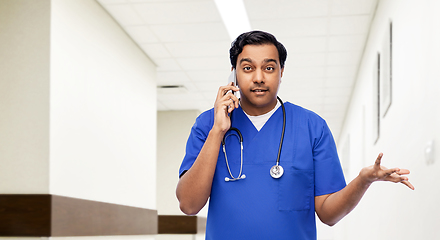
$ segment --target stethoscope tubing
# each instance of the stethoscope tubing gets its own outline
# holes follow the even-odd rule
[[[239,135],[240,149],[241,153],[240,151],[240,171],[238,177],[236,178],[233,176],[229,166],[227,157],[225,144],[226,134],[225,135],[222,141],[223,149],[224,154],[227,167],[230,175],[232,179],[230,179],[226,177],[225,180],[226,181],[233,181],[241,179],[245,177],[246,176],[242,177],[243,161],[243,138],[241,132],[236,128],[231,127],[228,131],[234,131]],[[231,135],[233,134],[230,134],[227,136]]]
[[[277,98],[281,104],[282,109],[283,113],[283,122],[282,133],[280,141],[280,143],[278,151],[277,160],[276,165],[279,166],[281,152],[284,138],[285,130],[286,121],[286,117],[285,108],[282,100],[277,96]]]
[[[243,179],[246,177],[244,174],[242,176],[243,162],[243,138],[241,133],[238,128],[232,127],[232,111],[230,115],[231,122],[231,126],[229,130],[227,132],[231,131],[235,131],[238,134],[240,143],[241,150],[240,157],[241,158],[240,171],[238,176],[236,179],[232,174],[228,161],[226,152],[225,141],[228,136],[232,135],[234,134],[225,134],[223,137],[222,142],[223,150],[228,171],[232,179],[225,177],[225,181],[234,181],[238,180]],[[286,121],[286,114],[284,105],[282,100],[277,96],[277,99],[280,103],[282,108],[283,114],[283,124],[281,137],[278,152],[276,164],[275,166],[279,166],[280,161],[280,157],[283,143],[285,131]],[[281,175],[275,178],[279,178],[282,174],[281,172]],[[280,168],[282,169],[281,165]]]

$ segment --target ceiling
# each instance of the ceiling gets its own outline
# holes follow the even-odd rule
[[[285,101],[291,102],[312,110],[326,119],[336,139],[340,133],[369,31],[378,0],[244,0],[245,5],[252,29],[264,30],[273,34],[287,49],[288,55],[279,95]],[[179,110],[198,109],[202,111],[212,108],[219,86],[226,84],[230,72],[229,51],[231,41],[213,0],[97,0],[157,65],[157,85],[182,85],[184,89],[158,89],[158,110]]]

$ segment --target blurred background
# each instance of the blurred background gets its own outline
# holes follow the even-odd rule
[[[56,213],[49,213],[48,234],[26,234],[21,213],[11,213],[0,200],[0,233],[1,237],[59,238],[75,236],[126,239],[204,239],[203,227],[207,212],[206,207],[195,217],[182,217],[175,194],[179,167],[185,153],[186,140],[197,115],[212,107],[219,86],[226,84],[230,72],[229,51],[231,43],[240,33],[252,30],[272,32],[287,49],[288,55],[279,95],[282,99],[314,111],[326,119],[337,143],[339,154],[347,182],[351,181],[364,166],[372,165],[380,152],[384,153],[383,166],[411,169],[410,180],[417,190],[411,191],[401,184],[374,183],[355,210],[333,228],[318,223],[318,240],[401,239],[440,239],[438,232],[440,208],[437,203],[440,198],[439,181],[435,176],[439,168],[440,106],[440,2],[435,0],[223,0],[0,0],[0,196],[5,202],[11,195],[30,196],[43,195],[124,206],[131,211],[152,210],[154,220],[149,222],[151,231],[114,232],[104,230],[91,234],[69,234],[58,230]],[[106,219],[118,219],[117,215],[90,216],[80,207],[71,210],[84,218],[96,218],[90,226],[102,226]]]

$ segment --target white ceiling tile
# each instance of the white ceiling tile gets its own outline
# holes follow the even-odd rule
[[[144,21],[137,14],[133,7],[129,4],[118,4],[116,5],[103,5],[103,6],[112,16],[121,26],[138,25],[144,24]]]
[[[184,87],[183,91],[178,91],[175,93],[189,92],[187,93],[194,92],[198,92],[198,88],[197,87],[193,82],[189,81],[185,81],[185,79],[183,78],[181,79],[171,79],[167,81],[158,81],[157,84],[158,86],[175,85],[181,85]],[[161,90],[162,92],[160,93],[165,93],[169,94],[170,93],[174,93],[174,91],[170,89],[170,91],[166,92],[166,90]]]
[[[289,54],[312,52],[325,52],[327,49],[327,41],[326,37],[322,36],[324,37],[309,37],[287,38],[278,38],[278,40],[286,47],[289,57]]]
[[[183,70],[174,58],[165,58],[163,59],[154,59],[154,61],[157,65],[158,66],[157,69],[159,71],[176,71]]]
[[[347,108],[348,107],[344,104],[345,105],[326,104],[325,103],[322,105],[323,109],[322,112],[333,112],[331,111],[338,112],[345,112]]]
[[[318,114],[322,111],[322,104],[312,104],[312,103],[308,101],[301,105],[301,107],[302,107],[309,110],[314,112]]]
[[[160,41],[159,40],[156,36],[151,30],[149,26],[145,25],[140,25],[138,26],[129,26],[125,27],[126,32],[128,33],[133,40],[139,44],[150,43],[157,43]]]
[[[337,51],[362,51],[365,45],[366,37],[368,36],[364,35],[350,35],[346,36],[332,36],[329,38],[329,42],[328,49],[330,52]]]
[[[288,95],[285,97],[286,101],[289,101],[297,105],[307,107],[305,108],[309,108],[312,106],[317,105],[321,105],[324,103],[324,99],[322,96],[318,97],[312,96],[306,96],[304,97],[292,95]]]
[[[140,17],[148,24],[173,24],[192,23],[215,22],[222,22],[221,18],[215,5],[214,1],[188,1],[168,2],[164,2],[157,2],[136,4],[136,10]]]
[[[244,0],[245,6],[246,7],[248,16],[250,20],[267,19],[280,19],[287,18],[310,17],[314,17],[327,16],[329,12],[329,8],[328,1],[316,0],[279,0],[275,3],[264,0]]]
[[[225,86],[228,82],[228,78],[230,74],[230,69],[226,69],[228,70],[213,70],[207,71],[203,70],[193,71],[187,71],[187,73],[190,79],[194,82],[217,82],[221,81]]]
[[[167,49],[166,48],[162,43],[152,43],[150,44],[141,44],[140,46],[149,57],[155,59],[166,58],[170,58],[171,56]]]
[[[344,66],[327,66],[326,73],[326,77],[344,77],[355,78],[357,71],[357,65],[348,65]]]
[[[361,51],[351,51],[349,52],[331,52],[327,54],[327,61],[326,63],[331,66],[336,65],[357,65],[359,64],[362,53]]]
[[[335,97],[325,97],[324,100],[326,104],[330,104],[345,105],[347,101],[348,97],[344,96],[337,96]]]
[[[292,67],[313,66],[322,66],[326,65],[327,59],[327,53],[323,52],[319,53],[298,53],[292,54],[288,56],[288,60],[286,63],[286,67]]]
[[[218,89],[214,91],[201,91],[201,92],[207,101],[210,102],[212,108],[214,104],[214,102],[215,102],[218,91]]]
[[[334,77],[332,78],[326,78],[325,81],[325,87],[331,88],[340,87],[348,87],[352,88],[354,83],[354,78],[348,77]]]
[[[160,85],[177,85],[182,84],[185,82],[189,82],[190,80],[184,71],[164,71],[166,72],[160,71],[162,72],[157,72],[157,84]]]
[[[322,110],[320,112],[324,114],[325,113],[333,112],[338,113],[345,113],[346,109],[346,105],[334,105],[325,104],[325,103],[320,106],[322,106]],[[339,116],[334,116],[334,115],[331,117],[341,117]]]
[[[229,61],[229,57],[225,55],[224,57],[211,57],[189,58],[176,58],[176,59],[178,63],[182,68],[184,70],[190,71],[191,70],[223,70],[227,71],[231,69],[231,66]]]
[[[282,37],[313,36],[323,36],[327,34],[328,28],[328,18],[294,18],[292,19],[285,19],[281,20],[283,24],[280,24],[280,20],[255,20],[251,21],[251,24],[254,29],[258,29],[264,31],[269,31],[273,34],[278,38]]]
[[[197,87],[192,81],[187,81],[189,82],[184,82],[183,85],[191,92],[197,92],[197,94],[201,94],[200,93]]]
[[[334,97],[341,96],[348,97],[351,95],[352,89],[351,87],[342,87],[336,88],[337,87],[333,88],[326,88],[324,93],[326,97]]]
[[[329,111],[323,111],[321,112],[322,116],[325,116],[325,119],[340,119],[342,120],[344,113],[345,115],[345,110],[341,111],[336,111],[333,109]]]
[[[208,91],[213,92],[211,91],[216,91],[218,90],[220,86],[226,85],[226,81],[202,81],[198,82],[194,82],[194,83],[200,91]],[[213,95],[214,98],[217,95]]]
[[[324,78],[314,78],[302,79],[288,80],[283,78],[281,83],[281,87],[285,87],[300,88],[298,89],[305,88],[324,88],[325,86],[325,82]]]
[[[280,87],[279,92],[283,93],[283,95],[287,96],[291,96],[296,98],[309,97],[319,97],[324,96],[324,92],[325,92],[323,88],[315,88],[311,87],[309,88],[305,88],[285,87],[285,86],[281,88]]]
[[[331,10],[331,14],[334,15],[353,15],[372,14],[374,10],[377,3],[377,0],[355,0],[357,1],[349,0],[334,0],[332,1]]]
[[[290,68],[288,74],[286,71],[286,78],[287,76],[291,77],[290,76],[296,79],[315,78],[324,77],[325,75],[325,67],[323,66],[306,66],[304,67],[294,67]]]
[[[158,100],[157,103],[157,110],[160,111],[166,111],[170,109],[168,108],[164,105]]]
[[[151,26],[152,31],[155,33],[162,42],[191,42],[198,41],[196,42],[213,41],[230,41],[225,27],[222,22],[205,22],[201,23],[181,24],[154,25]]]
[[[361,15],[357,16],[353,16],[335,17],[330,18],[330,34],[333,35],[340,35],[361,34],[367,34],[369,30],[368,26],[369,26],[371,20],[369,15]]]
[[[177,58],[186,57],[220,57],[227,58],[228,56],[230,45],[229,41],[220,42],[207,41],[203,42],[194,42],[172,43],[164,43],[169,52],[172,56]]]
[[[302,106],[318,113],[326,119],[336,138],[339,134],[362,54],[377,0],[275,0],[271,2],[260,0],[244,0],[252,27],[273,33],[287,48],[288,54],[285,71],[278,94],[282,99]],[[98,0],[133,39],[157,65],[157,85],[183,85],[187,91],[171,95],[168,91],[158,91],[158,110],[174,110],[197,109],[202,111],[212,108],[220,85],[226,84],[231,69],[229,57],[230,40],[214,2],[210,0]]]

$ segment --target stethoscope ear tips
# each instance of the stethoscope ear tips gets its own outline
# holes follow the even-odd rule
[[[239,178],[244,179],[246,178],[246,175],[242,174],[243,175]]]
[[[227,182],[231,180],[227,177],[225,177],[225,181]]]

